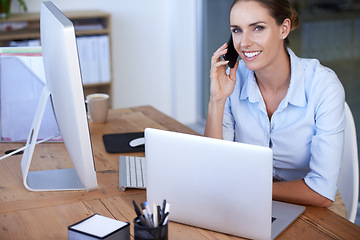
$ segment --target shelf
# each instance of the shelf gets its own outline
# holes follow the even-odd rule
[[[14,14],[9,18],[0,20],[0,24],[4,28],[6,25],[8,29],[12,28],[11,24],[25,23],[28,25],[18,30],[7,30],[0,31],[0,41],[5,41],[27,39],[40,38],[40,15],[35,13],[30,13],[28,14]],[[73,12],[65,13],[66,16],[73,22],[77,35],[93,35],[110,34],[110,25],[109,21],[110,15],[99,11],[91,11],[89,12]],[[82,28],[85,30],[80,30],[77,28]]]
[[[84,93],[85,95],[96,92],[103,92],[111,95],[112,81],[111,45],[110,16],[111,15],[105,12],[95,10],[93,11],[75,11],[63,12],[73,23],[76,36],[87,36],[108,35],[110,44],[110,82],[103,82],[91,84],[84,84]],[[0,47],[8,47],[11,41],[24,41],[36,39],[40,39],[40,13],[26,13],[24,14],[13,14],[7,19],[0,19]]]

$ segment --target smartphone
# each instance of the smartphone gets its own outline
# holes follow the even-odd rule
[[[235,49],[234,46],[232,36],[231,34],[230,37],[227,44],[228,44],[228,50],[226,54],[224,55],[224,59],[228,61],[229,61],[228,66],[231,68],[233,68],[236,63],[237,60],[239,55]]]

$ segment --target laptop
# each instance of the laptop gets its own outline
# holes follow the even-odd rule
[[[304,211],[306,207],[280,202],[272,201],[272,179],[273,156],[270,148],[186,134],[149,128],[145,129],[145,146],[147,189],[147,200],[151,207],[154,203],[160,205],[165,198],[171,205],[169,219],[176,222],[246,238],[255,239],[274,239]]]

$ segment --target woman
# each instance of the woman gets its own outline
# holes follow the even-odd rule
[[[226,68],[228,61],[222,60],[222,56],[228,51],[226,42],[212,55],[210,76],[211,80],[209,105],[205,136],[270,147],[273,151],[274,158],[273,178],[273,200],[331,208],[341,208],[334,211],[345,217],[346,213],[345,207],[337,194],[337,183],[342,157],[345,125],[344,110],[345,95],[343,87],[333,71],[321,65],[318,60],[298,58],[287,46],[289,32],[298,26],[298,16],[292,11],[288,0],[235,0],[230,11],[230,27],[235,48],[242,60],[227,72]]]

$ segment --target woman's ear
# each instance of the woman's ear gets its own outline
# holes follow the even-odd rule
[[[283,22],[281,26],[281,38],[283,39],[287,38],[288,34],[289,35],[291,28],[291,20],[288,18],[286,18]]]

